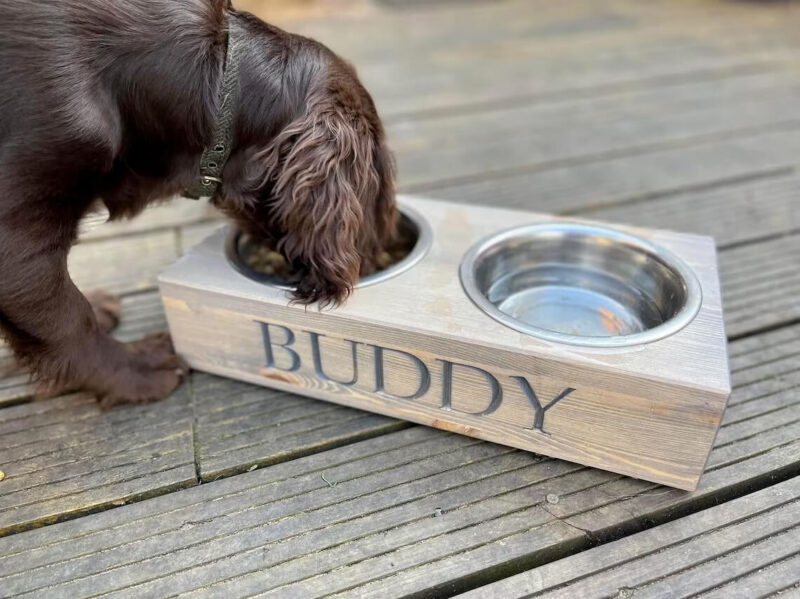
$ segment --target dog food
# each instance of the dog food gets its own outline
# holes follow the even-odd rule
[[[287,283],[293,283],[296,279],[296,267],[281,254],[270,241],[250,239],[242,257],[248,266],[259,272]],[[395,239],[380,253],[375,258],[375,272],[388,269],[402,260],[410,253],[416,242],[416,235],[406,227],[401,226]],[[361,275],[372,274],[372,272],[366,272]]]

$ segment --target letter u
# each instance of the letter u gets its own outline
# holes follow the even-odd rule
[[[353,386],[358,380],[357,342],[349,340],[342,340],[351,344],[352,364],[352,369],[353,373],[352,378],[348,381],[337,380],[331,377],[324,372],[322,361],[320,337],[326,337],[315,332],[309,331],[305,331],[310,335],[311,339],[312,356],[317,377],[323,380],[330,381],[346,386]]]

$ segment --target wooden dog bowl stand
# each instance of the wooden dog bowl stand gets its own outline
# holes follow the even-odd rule
[[[426,219],[434,233],[431,248],[415,267],[378,284],[357,289],[346,305],[329,311],[289,304],[286,291],[254,282],[235,270],[225,256],[226,228],[215,233],[165,271],[160,278],[162,298],[176,350],[196,369],[411,421],[688,490],[695,489],[703,470],[731,391],[714,242],[708,237],[616,226],[612,228],[635,235],[674,253],[694,271],[702,289],[702,302],[695,318],[679,332],[649,344],[620,348],[589,348],[542,340],[507,327],[482,312],[463,292],[458,269],[467,250],[485,236],[520,225],[558,222],[563,219],[539,214],[401,197],[401,206],[411,207]]]

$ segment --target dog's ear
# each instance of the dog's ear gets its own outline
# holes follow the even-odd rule
[[[393,156],[386,144],[384,135],[381,129],[378,143],[374,149],[375,154],[374,161],[380,186],[373,209],[375,213],[376,235],[379,240],[385,240],[395,238],[399,217],[396,201],[396,164]]]
[[[306,270],[296,290],[296,299],[304,303],[320,302],[321,306],[340,303],[346,299],[359,279],[362,256],[374,255],[378,252],[380,231],[375,230],[375,210],[382,184],[376,160],[378,150],[376,133],[366,118],[357,111],[351,111],[324,97],[310,100],[305,114],[285,127],[266,149],[256,154],[250,166],[264,173],[258,187],[268,190],[269,213],[281,234],[279,248],[287,257],[304,265]]]

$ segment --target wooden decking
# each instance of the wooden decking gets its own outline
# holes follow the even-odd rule
[[[0,386],[0,597],[446,597],[465,592],[471,597],[800,597],[800,5],[796,2],[698,1],[680,0],[397,2],[387,0],[242,2],[263,17],[326,42],[356,64],[383,112],[398,162],[402,190],[459,201],[515,207],[715,235],[718,242],[734,392],[699,489],[686,493],[589,468],[199,373],[164,403],[102,411],[83,393],[34,403],[25,373],[9,373]],[[123,340],[165,328],[154,280],[157,272],[217,225],[216,214],[199,203],[175,201],[127,224],[90,224],[71,257],[70,269],[81,288],[106,288],[124,296]],[[10,366],[8,352],[0,346],[0,369]]]

